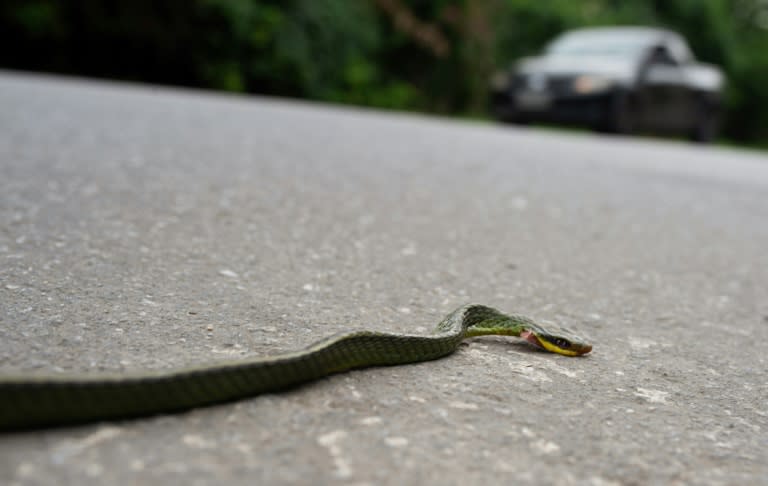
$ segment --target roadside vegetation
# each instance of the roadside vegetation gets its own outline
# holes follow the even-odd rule
[[[724,136],[732,143],[768,146],[768,0],[749,0],[477,0],[169,0],[161,2],[145,0],[4,0],[0,5],[0,67],[293,97],[385,108],[474,117],[487,113],[488,81],[494,72],[509,66],[514,59],[536,53],[550,39],[563,30],[582,26],[605,25],[651,25],[669,27],[687,37],[698,59],[721,66],[728,75]]]

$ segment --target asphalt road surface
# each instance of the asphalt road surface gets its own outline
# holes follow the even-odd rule
[[[695,146],[680,142],[555,132],[267,99],[2,73],[0,77],[0,373],[162,369],[294,350],[329,334],[353,328],[426,333],[447,313],[465,302],[482,303],[570,327],[594,342],[594,352],[581,359],[542,353],[513,338],[476,338],[444,360],[414,365],[353,371],[295,389],[177,415],[0,436],[0,484],[590,484],[768,484],[768,158],[764,153]]]

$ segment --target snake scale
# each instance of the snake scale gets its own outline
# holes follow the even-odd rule
[[[363,330],[333,335],[297,352],[183,369],[129,374],[34,374],[14,376],[0,376],[0,431],[8,431],[76,424],[95,421],[123,419],[180,411],[285,389],[332,374],[362,367],[405,364],[437,359],[453,353],[464,338],[491,334],[517,336],[545,350],[569,356],[577,356],[590,352],[593,347],[565,330],[551,331],[523,316],[507,315],[487,306],[470,304],[460,307],[444,318],[431,335],[390,334]]]

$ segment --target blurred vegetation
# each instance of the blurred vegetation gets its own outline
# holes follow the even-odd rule
[[[0,66],[14,68],[295,97],[387,108],[472,116],[485,113],[489,76],[518,57],[534,54],[561,30],[582,26],[616,24],[667,26],[685,35],[699,59],[722,66],[728,74],[726,137],[743,143],[764,144],[768,141],[768,0],[283,0],[3,0],[0,4]]]

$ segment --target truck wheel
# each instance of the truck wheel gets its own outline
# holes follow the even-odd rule
[[[617,134],[630,134],[634,133],[636,129],[637,115],[636,104],[634,99],[630,94],[623,92],[617,92],[608,101],[605,120],[598,126],[598,130],[602,132]]]
[[[716,138],[719,127],[719,111],[714,104],[705,100],[699,100],[696,112],[697,114],[695,122],[689,135],[689,139],[694,142],[701,143],[710,143]]]

